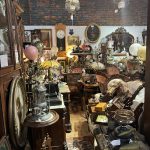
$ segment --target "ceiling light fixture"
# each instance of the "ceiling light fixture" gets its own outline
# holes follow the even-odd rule
[[[115,12],[116,13],[120,12],[118,11],[124,8],[128,5],[129,1],[130,0],[113,0],[115,4],[115,8],[117,5],[117,9],[116,7]]]
[[[74,15],[76,12],[77,11],[80,9],[80,4],[79,0],[66,0],[65,4],[65,8],[68,12],[69,14],[70,12],[71,16],[72,26],[73,26]],[[69,34],[72,35],[74,33],[72,28],[71,30],[70,28]]]
[[[74,13],[80,9],[80,4],[79,0],[66,0],[65,4],[65,8],[69,13],[74,14],[76,14]]]

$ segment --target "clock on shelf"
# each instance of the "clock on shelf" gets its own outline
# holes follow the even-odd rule
[[[66,49],[66,26],[64,24],[60,23],[55,26],[56,34],[56,43],[59,51],[65,51]]]

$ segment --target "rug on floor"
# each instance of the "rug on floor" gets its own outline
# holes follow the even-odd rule
[[[69,142],[67,142],[68,148],[68,150],[94,150],[93,141],[93,137],[92,136],[89,136],[85,137],[80,137],[76,138],[78,137],[66,140]]]

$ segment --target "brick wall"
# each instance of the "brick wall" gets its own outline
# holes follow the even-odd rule
[[[76,14],[74,18],[74,25],[79,26],[85,26],[92,22],[96,23],[102,26],[112,26],[116,25],[121,26],[130,25],[128,26],[137,25],[147,25],[147,6],[148,0],[130,0],[129,5],[123,10],[116,14],[114,13],[115,7],[114,3],[112,2],[115,0],[80,0],[80,4],[81,8],[80,9]],[[63,23],[67,25],[71,25],[70,15],[68,13],[65,9],[65,0],[23,0],[20,2],[25,12],[22,17],[23,17],[24,23],[26,25],[54,25],[57,23]]]

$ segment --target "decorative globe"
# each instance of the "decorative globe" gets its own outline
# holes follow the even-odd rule
[[[132,56],[137,56],[137,53],[140,48],[142,45],[138,43],[134,43],[129,47],[129,51]]]
[[[137,53],[138,58],[142,61],[146,61],[146,46],[141,46],[143,47],[140,47]]]
[[[30,60],[35,60],[38,56],[38,49],[34,46],[30,45],[26,47],[24,51],[25,56]]]

